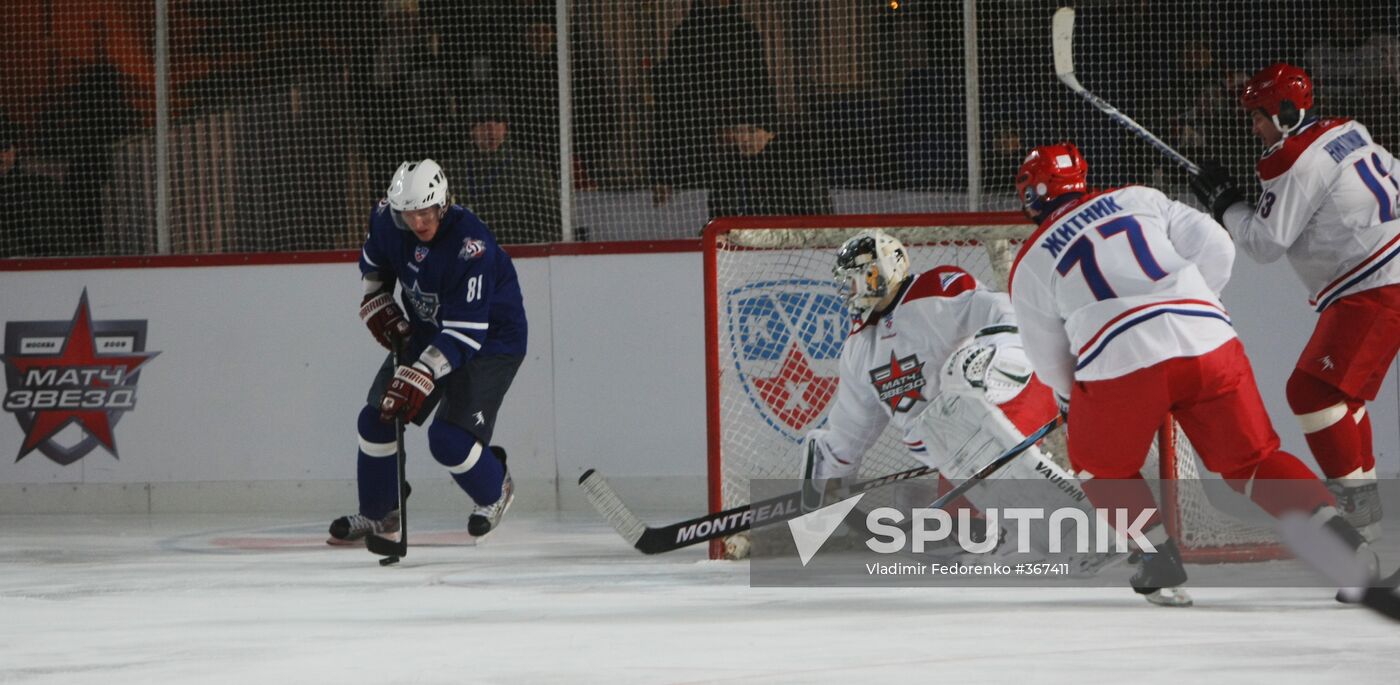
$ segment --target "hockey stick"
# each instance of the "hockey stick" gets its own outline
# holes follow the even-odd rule
[[[1072,44],[1075,18],[1075,9],[1068,7],[1060,7],[1052,18],[1052,43],[1056,74],[1060,81],[1074,92],[1118,123],[1153,146],[1188,172],[1195,175],[1200,173],[1200,167],[1187,158],[1135,121],[1101,98],[1087,91],[1074,74]]]
[[[372,533],[366,537],[366,546],[369,551],[384,558],[379,560],[380,566],[388,566],[399,562],[401,558],[407,554],[407,540],[406,481],[405,427],[403,418],[395,418],[397,477],[396,487],[397,491],[399,519],[399,533],[398,540],[391,540]],[[398,341],[393,351],[393,364],[397,368],[402,351],[403,341]]]
[[[1057,416],[1029,436],[1020,444],[993,460],[972,475],[927,506],[928,509],[941,509],[994,474],[1060,425],[1063,419]]]
[[[800,516],[802,492],[794,492],[660,527],[650,527],[631,511],[596,469],[589,469],[579,478],[579,484],[592,504],[626,541],[645,555],[663,553]],[[936,473],[936,469],[925,465],[852,485],[841,492],[842,499],[892,483]],[[1059,423],[1057,419],[1042,427],[978,472],[971,478],[984,478],[1043,438]],[[935,505],[945,504],[955,498],[944,496]],[[963,492],[972,487],[965,482],[961,487]]]

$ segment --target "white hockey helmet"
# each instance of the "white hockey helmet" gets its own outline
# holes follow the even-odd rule
[[[851,314],[863,318],[885,297],[898,289],[909,276],[909,264],[906,250],[900,241],[879,229],[868,229],[847,239],[838,252],[833,272],[836,279],[839,293],[844,299]]]
[[[402,218],[402,212],[423,209],[435,206],[445,208],[448,203],[448,185],[447,180],[440,166],[433,159],[425,159],[420,162],[404,162],[395,173],[386,194],[388,203],[395,223],[402,229],[408,229]]]

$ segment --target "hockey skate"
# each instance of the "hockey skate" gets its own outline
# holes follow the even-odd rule
[[[1174,540],[1169,539],[1164,542],[1156,545],[1156,552],[1136,552],[1130,562],[1139,564],[1139,568],[1130,581],[1135,592],[1142,595],[1149,602],[1160,606],[1177,607],[1188,607],[1193,605],[1193,601],[1189,594],[1180,586],[1186,582],[1187,576],[1180,554]]]
[[[330,524],[327,544],[336,546],[355,545],[362,544],[364,539],[371,533],[384,537],[396,536],[400,528],[400,515],[398,510],[394,510],[382,519],[375,519],[359,514],[339,517]]]
[[[384,537],[396,538],[400,525],[400,512],[396,509],[381,519],[377,520],[358,514],[339,517],[330,524],[327,545],[340,546],[360,544],[371,533]],[[404,499],[411,495],[412,487],[405,481],[404,486]]]
[[[1366,542],[1375,543],[1381,535],[1380,522],[1383,516],[1378,484],[1375,480],[1328,479],[1325,484],[1337,501],[1337,508],[1341,516],[1362,535]]]
[[[1380,564],[1378,555],[1369,545],[1363,532],[1350,522],[1350,517],[1343,513],[1339,513],[1324,522],[1324,527],[1351,551],[1353,558],[1350,563],[1363,570],[1365,577],[1374,579],[1378,577]],[[1338,590],[1335,597],[1338,602],[1352,604],[1361,602],[1365,592],[1365,587],[1345,587]],[[1391,585],[1396,581],[1393,577],[1378,582],[1383,585]]]
[[[468,525],[468,533],[479,540],[497,528],[501,520],[513,501],[514,493],[512,478],[508,472],[504,476],[500,496],[494,503],[487,505],[478,505],[469,518]]]

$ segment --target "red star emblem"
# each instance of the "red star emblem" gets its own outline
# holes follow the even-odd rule
[[[776,375],[768,378],[754,378],[752,383],[771,412],[787,425],[795,429],[801,429],[819,417],[835,391],[838,379],[829,377],[819,377],[813,371],[806,357],[795,343],[789,347],[781,367]]]
[[[123,380],[127,379],[158,353],[138,354],[99,354],[96,349],[86,291],[84,290],[67,336],[59,353],[54,355],[5,356],[4,361],[15,369],[22,379],[31,370],[51,369],[68,370],[108,370],[121,369]],[[52,409],[36,411],[16,462],[71,423],[76,422],[111,453],[117,457],[109,412],[104,409]],[[94,373],[87,387],[96,388],[112,387],[107,380]]]
[[[908,411],[913,404],[924,399],[918,389],[923,387],[922,371],[923,363],[917,363],[917,357],[911,356],[901,360],[891,351],[888,377],[876,381],[877,389],[894,411]],[[916,384],[905,392],[891,395],[887,395],[883,390],[892,386],[896,388],[901,385],[899,379],[912,375],[917,375]],[[911,362],[909,370],[902,369],[903,362]],[[900,407],[906,398],[910,403]]]

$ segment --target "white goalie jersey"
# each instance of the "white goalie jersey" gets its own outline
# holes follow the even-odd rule
[[[928,441],[919,418],[941,387],[940,372],[949,357],[980,330],[987,330],[990,344],[1021,344],[1015,334],[1013,312],[1007,295],[982,288],[971,274],[955,266],[941,266],[912,278],[892,308],[883,314],[857,323],[845,342],[840,356],[840,382],[826,428],[819,431],[825,447],[839,463],[854,467],[891,421],[903,433],[905,444],[918,459],[928,462]],[[1021,385],[1030,379],[1027,363]]]
[[[901,433],[911,456],[932,467],[951,484],[963,481],[1055,418],[1056,408],[1048,388],[1035,380],[1019,336],[1008,295],[982,288],[969,273],[955,266],[941,266],[910,279],[891,309],[858,324],[846,340],[841,353],[841,379],[826,427],[809,433],[807,446],[810,468],[804,476],[818,481],[848,477],[858,470],[864,455],[890,423]],[[1078,507],[1088,512],[1088,499],[1070,473],[1057,465],[1037,446],[1031,445],[988,479],[999,485],[972,489],[963,496],[978,510],[1007,506]],[[1100,566],[1113,560],[1113,555],[1069,555],[1075,569]],[[1050,533],[1032,524],[1032,546],[1047,559],[1056,556],[1044,546]],[[1007,531],[1019,530],[1019,526],[1003,520]]]
[[[1391,154],[1373,142],[1365,126],[1347,119],[1325,119],[1312,122],[1263,155],[1256,168],[1263,189],[1255,208],[1239,202],[1224,212],[1224,222],[1241,248],[1259,262],[1272,262],[1285,254],[1311,294],[1310,302],[1319,312],[1341,296],[1400,282],[1400,170]]]

